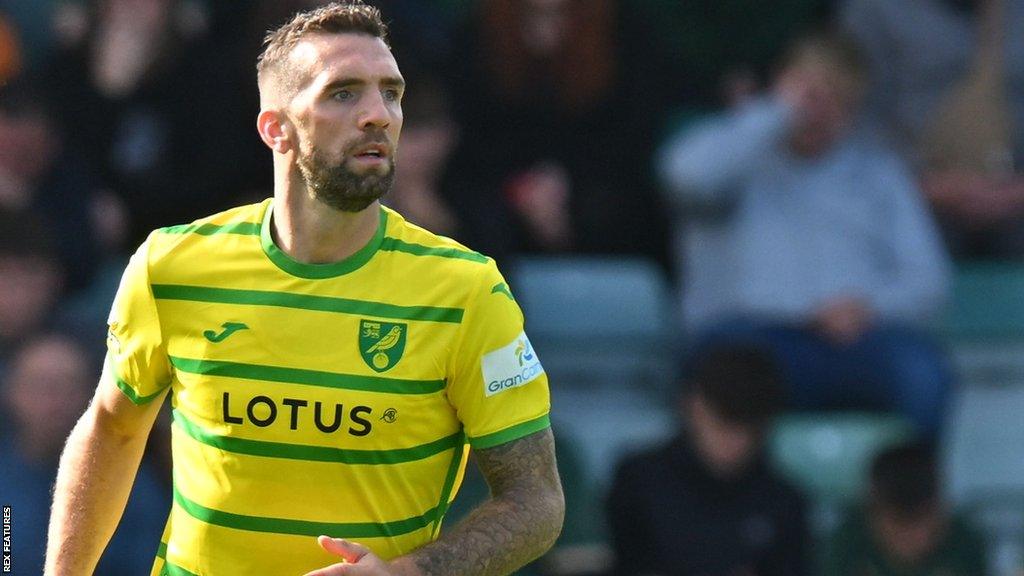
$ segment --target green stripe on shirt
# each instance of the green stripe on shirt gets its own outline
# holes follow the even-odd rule
[[[348,449],[255,440],[219,435],[206,430],[187,419],[179,410],[172,411],[175,424],[189,436],[199,442],[229,452],[256,456],[348,464],[389,465],[410,462],[427,458],[462,445],[464,439],[461,432],[427,443],[407,448],[384,450],[370,450]]]
[[[169,562],[166,558],[167,544],[161,541],[157,553],[157,558],[161,559],[165,562],[159,573],[161,576],[197,576],[196,574]]]
[[[400,394],[429,394],[442,391],[445,387],[445,380],[410,380],[373,376],[367,376],[274,366],[242,363],[217,360],[189,359],[171,356],[170,360],[173,367],[184,372],[204,375],[316,386],[341,389]]]
[[[152,394],[143,396],[138,394],[134,388],[117,374],[113,361],[108,353],[105,359],[102,373],[104,378],[108,378],[113,381],[125,396],[135,405],[143,405],[150,402],[164,393],[169,384],[164,385],[158,390]]]
[[[187,513],[194,518],[209,524],[230,528],[258,532],[305,536],[329,535],[338,538],[353,539],[387,537],[395,537],[410,533],[430,525],[436,513],[436,509],[431,509],[421,515],[396,521],[381,523],[368,522],[334,523],[244,515],[217,510],[200,505],[181,494],[175,485],[173,492],[174,501]]]
[[[192,224],[172,226],[158,229],[158,232],[166,234],[186,234],[193,233],[206,236],[220,234],[256,235],[260,235],[260,224],[252,222],[237,222],[223,225],[210,223],[200,224]]]
[[[417,256],[435,256],[445,258],[465,260],[480,263],[487,263],[489,259],[485,256],[476,252],[445,247],[429,247],[421,244],[409,243],[393,237],[385,237],[379,249],[383,251],[392,251],[405,253]]]
[[[470,437],[469,442],[472,448],[477,449],[484,449],[494,447],[545,429],[550,427],[550,421],[549,414],[545,414],[539,417],[513,426],[497,432],[477,437]]]
[[[350,314],[392,319],[454,323],[461,323],[465,311],[460,308],[421,306],[403,306],[376,302],[333,297],[270,291],[245,290],[187,285],[154,284],[150,287],[156,299],[277,307]]]

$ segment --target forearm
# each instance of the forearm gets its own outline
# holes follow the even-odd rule
[[[780,103],[769,100],[761,100],[707,122],[671,140],[662,152],[659,164],[660,171],[671,199],[683,204],[716,202],[730,188],[753,172],[784,136],[791,121],[792,111]]]
[[[70,435],[61,459],[54,492],[54,499],[49,526],[45,575],[50,576],[79,575],[91,574],[116,527],[126,504],[146,443],[146,435],[121,435],[104,422],[93,405],[81,418]]]
[[[476,452],[477,463],[487,479],[493,496],[437,541],[397,560],[394,565],[398,573],[414,576],[472,576],[507,575],[541,555],[553,545],[561,530],[565,509],[564,498],[555,462],[554,437],[548,428],[504,445]]]
[[[413,574],[425,576],[449,576],[469,574],[483,576],[509,574],[541,555],[551,547],[561,530],[564,508],[561,492],[538,499],[537,494],[508,495],[504,497],[491,499],[480,505],[473,513],[438,540],[396,561],[396,565]]]

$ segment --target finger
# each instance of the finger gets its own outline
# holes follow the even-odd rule
[[[337,563],[305,574],[304,576],[345,576],[351,573],[347,570],[352,564],[342,563]]]
[[[371,552],[364,546],[357,543],[338,538],[332,538],[324,535],[318,536],[318,542],[322,548],[328,552],[341,556],[349,563],[355,563]]]

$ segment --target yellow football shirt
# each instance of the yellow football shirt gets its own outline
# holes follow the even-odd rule
[[[435,540],[444,514],[461,481],[469,447],[493,447],[548,427],[549,396],[546,375],[524,332],[522,313],[492,260],[409,223],[394,211],[382,207],[378,232],[365,248],[340,263],[313,265],[296,262],[275,246],[270,233],[272,205],[269,200],[152,233],[129,262],[111,312],[104,378],[111,378],[134,403],[145,403],[170,386],[173,411],[174,501],[151,574],[226,576],[237,574],[299,574],[340,561],[318,548],[316,536],[323,534],[360,541],[386,560]]]

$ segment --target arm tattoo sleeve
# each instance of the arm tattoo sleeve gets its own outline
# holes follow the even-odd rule
[[[476,452],[477,462],[491,489],[492,497],[476,509],[464,520],[435,542],[413,553],[411,558],[422,573],[428,576],[472,575],[477,576],[506,575],[541,555],[553,544],[561,529],[564,513],[564,501],[555,461],[554,440],[551,430],[547,429],[505,444]]]

